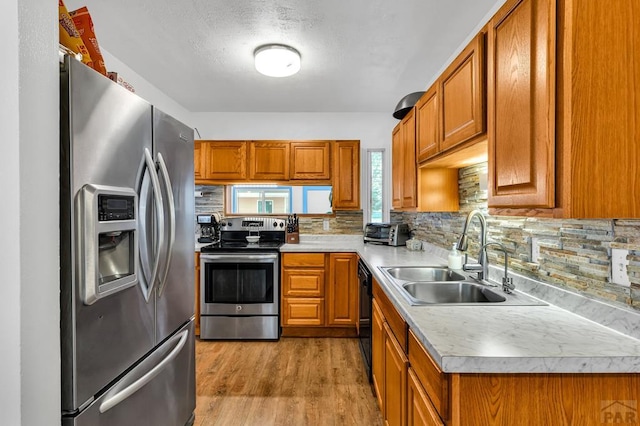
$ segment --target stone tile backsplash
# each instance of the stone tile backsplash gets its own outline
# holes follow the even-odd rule
[[[408,222],[417,238],[448,249],[457,241],[461,233],[467,213],[476,208],[486,213],[489,240],[502,243],[508,251],[510,269],[540,281],[577,292],[596,299],[621,303],[640,310],[640,220],[578,220],[496,216],[488,216],[487,211],[487,192],[480,189],[480,181],[486,173],[486,162],[462,169],[459,173],[460,213],[392,212],[392,220]],[[611,248],[620,248],[629,250],[627,269],[631,287],[627,287],[611,282]],[[479,227],[474,220],[475,229],[470,232],[469,258],[476,259],[479,248],[477,242]],[[501,252],[489,249],[490,264],[504,264],[504,256]]]

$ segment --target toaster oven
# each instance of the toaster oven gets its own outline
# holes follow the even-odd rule
[[[409,238],[410,230],[407,224],[375,223],[367,223],[365,227],[364,238],[364,243],[375,243],[393,246],[403,246]]]

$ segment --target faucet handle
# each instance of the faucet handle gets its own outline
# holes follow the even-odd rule
[[[513,279],[509,277],[503,277],[502,282],[502,288],[505,293],[510,294],[511,294],[514,289],[515,289],[515,285],[513,283]]]

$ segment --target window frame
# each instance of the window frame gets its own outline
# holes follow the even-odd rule
[[[372,196],[373,180],[372,153],[380,153],[381,157],[380,168],[381,192],[381,203],[382,217],[380,222],[388,222],[390,215],[387,205],[388,193],[387,195],[386,168],[386,148],[370,148],[366,150],[366,163],[365,167],[366,171],[366,185],[365,210],[363,216],[363,225],[372,221]]]

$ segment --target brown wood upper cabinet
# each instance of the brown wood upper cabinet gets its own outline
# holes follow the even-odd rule
[[[392,179],[393,183],[392,194],[392,205],[394,209],[414,209],[417,207],[416,146],[416,131],[415,108],[412,108],[396,127],[392,134]]]
[[[393,209],[402,209],[403,174],[403,170],[405,158],[403,154],[404,150],[404,142],[402,121],[395,126],[392,132],[392,145],[391,149],[392,153],[392,205]]]
[[[204,141],[200,142],[207,147],[201,148],[201,153],[204,157],[204,179],[229,181],[238,180],[245,180],[247,177],[247,141],[216,141],[214,146]]]
[[[334,210],[360,210],[360,142],[356,140],[341,140],[334,142],[333,157],[332,182],[333,192],[332,206]]]
[[[488,71],[489,171],[489,207],[519,206],[553,208],[555,203],[554,192],[555,148],[554,141],[555,103],[555,0],[519,0],[509,2],[490,20],[488,47]]]
[[[254,180],[280,181],[289,179],[289,165],[290,143],[286,142],[268,141],[251,141],[249,144],[249,179]]]
[[[439,117],[440,113],[438,84],[436,83],[425,92],[416,104],[417,117],[416,146],[417,161],[421,162],[435,155],[439,152],[439,142],[440,134]]]
[[[416,132],[416,149],[417,161],[421,163],[466,142],[473,143],[483,139],[486,134],[486,79],[485,34],[481,31],[465,48],[447,68],[434,84],[423,94],[416,104],[417,117]]]
[[[329,180],[331,176],[330,164],[331,145],[331,141],[306,141],[302,142],[291,142],[290,155],[290,179],[295,180]]]
[[[489,23],[488,43],[489,197],[489,206],[495,214],[537,215],[572,218],[640,218],[640,146],[638,142],[640,93],[640,57],[638,25],[640,10],[636,1],[546,0],[509,0]]]
[[[486,132],[485,98],[486,90],[485,79],[485,34],[480,32],[442,74],[439,80],[442,102],[442,138],[439,150],[444,151]]]
[[[315,141],[223,141],[201,140],[194,143],[194,167],[196,184],[232,184],[238,182],[288,182],[298,185],[333,185],[333,201],[332,205],[334,210],[360,210],[360,144],[359,140]]]
[[[205,166],[204,161],[206,157],[202,150],[206,149],[207,144],[204,144],[200,141],[194,141],[194,179],[203,179],[205,175]]]

